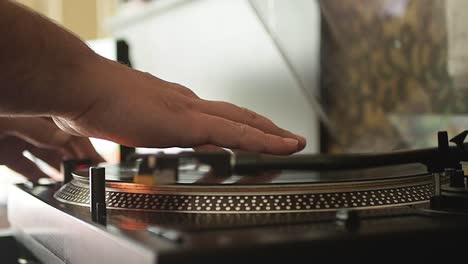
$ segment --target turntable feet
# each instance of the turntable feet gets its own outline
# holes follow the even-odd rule
[[[353,232],[357,231],[359,229],[360,225],[360,217],[358,213],[358,211],[349,209],[338,209],[336,213],[336,224],[341,227],[348,231]]]

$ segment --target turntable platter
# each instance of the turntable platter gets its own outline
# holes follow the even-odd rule
[[[415,164],[382,167],[366,169],[319,172],[301,171],[263,172],[255,176],[246,176],[236,175],[226,178],[209,175],[201,169],[182,169],[179,173],[179,180],[173,184],[161,185],[146,185],[132,182],[137,170],[134,166],[106,164],[106,201],[108,209],[140,210],[154,212],[193,213],[201,214],[212,213],[231,213],[244,214],[328,211],[345,208],[367,209],[427,203],[433,192],[432,178],[421,165]],[[74,179],[60,188],[53,196],[61,202],[81,206],[89,206],[89,184],[87,170],[79,170],[73,175]]]
[[[410,177],[427,174],[426,168],[421,164],[417,163],[394,166],[386,166],[364,169],[346,170],[324,171],[317,172],[311,171],[266,171],[260,172],[255,175],[233,175],[229,177],[219,177],[215,175],[211,175],[209,171],[204,168],[181,168],[177,180],[172,184],[177,185],[185,184],[196,185],[218,184],[216,185],[248,185],[255,184],[259,185],[312,183],[325,183],[373,180],[378,180]],[[102,165],[106,170],[106,180],[116,182],[134,182],[134,178],[138,171],[137,165],[131,164],[104,164]],[[85,180],[89,177],[88,169],[81,169],[74,172],[74,177]]]

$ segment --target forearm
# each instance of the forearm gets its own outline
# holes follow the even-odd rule
[[[12,2],[0,0],[0,87],[2,95],[0,99],[0,115],[61,115],[83,109],[93,100],[87,92],[85,88],[73,83],[81,74],[86,74],[88,62],[93,60],[98,56],[75,36],[42,16]]]

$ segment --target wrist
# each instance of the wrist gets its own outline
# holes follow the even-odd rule
[[[100,73],[104,59],[93,53],[91,54],[82,54],[75,57],[58,67],[63,69],[58,71],[58,77],[54,85],[56,88],[53,95],[57,100],[48,114],[69,119],[76,119],[95,104],[97,104],[102,96],[103,92],[103,88]]]

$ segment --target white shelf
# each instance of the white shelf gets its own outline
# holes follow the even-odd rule
[[[121,4],[118,9],[117,14],[106,21],[104,26],[108,31],[112,32],[116,30],[120,30],[126,27],[133,26],[155,15],[162,13],[186,3],[191,2],[196,0],[156,0],[147,3],[141,2],[133,2]]]

